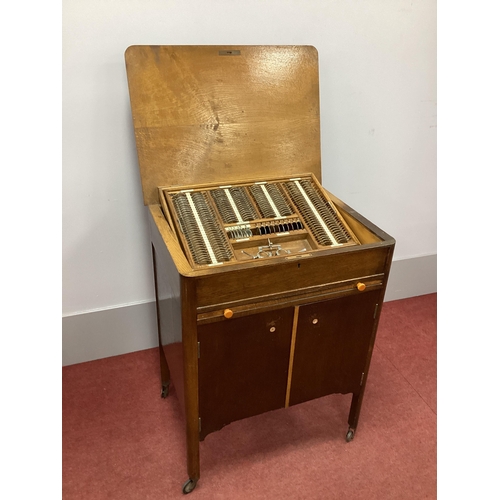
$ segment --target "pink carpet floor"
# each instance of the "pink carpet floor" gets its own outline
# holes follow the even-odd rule
[[[273,499],[421,500],[436,498],[436,293],[384,304],[358,428],[352,443],[345,442],[350,396],[335,395],[232,423],[220,431],[209,435],[200,445],[201,477],[195,490],[187,496],[181,493],[182,483],[187,479],[183,420],[174,387],[167,399],[161,399],[158,351],[153,349],[75,365],[63,368],[63,500],[118,499],[122,500],[201,499]]]

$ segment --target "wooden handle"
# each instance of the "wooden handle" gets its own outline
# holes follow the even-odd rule
[[[360,282],[358,284],[357,282],[357,286],[356,284],[358,290],[360,291],[364,291],[366,289],[366,285],[364,283]]]
[[[228,319],[232,318],[233,315],[233,311],[230,309],[225,309],[223,314],[226,319]]]

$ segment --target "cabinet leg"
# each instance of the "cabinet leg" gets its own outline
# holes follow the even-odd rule
[[[363,390],[357,394],[353,394],[350,410],[348,421],[349,427],[349,431],[352,430],[352,435],[350,440],[353,438],[355,429],[356,429],[358,422],[363,396]]]
[[[192,426],[187,421],[187,470],[189,479],[193,481],[195,486],[200,476],[199,444],[199,440],[198,423],[195,430],[191,429]]]
[[[159,308],[159,303],[157,279],[156,258],[154,246],[152,244],[152,249],[153,269],[154,277],[155,297],[156,309],[157,327],[159,347],[161,378],[161,397],[164,398],[168,397],[170,382],[170,372],[165,354],[163,350],[161,335],[161,326]]]
[[[348,421],[349,427],[346,434],[346,441],[348,442],[353,441],[358,421],[361,404],[362,394],[353,394]]]
[[[169,388],[171,379],[170,378],[170,372],[165,354],[162,346],[160,343],[159,350],[160,357],[161,379],[161,388],[162,386],[161,395],[162,398],[166,398],[169,393]]]
[[[182,279],[181,284],[181,297],[184,305],[182,313],[183,356],[184,370],[184,389],[187,447],[187,469],[189,480],[187,487],[191,492],[200,476],[199,444],[200,430],[198,393],[198,350],[197,335],[196,310],[193,305],[196,304],[196,291],[194,281],[187,279]]]

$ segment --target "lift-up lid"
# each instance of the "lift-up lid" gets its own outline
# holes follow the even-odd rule
[[[310,46],[130,46],[125,54],[132,112],[145,205],[158,203],[157,187],[222,182],[277,176],[291,176],[311,171],[321,182],[318,65],[317,50]]]

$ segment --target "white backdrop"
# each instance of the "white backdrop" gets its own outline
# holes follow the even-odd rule
[[[323,185],[329,190],[397,239],[395,260],[436,254],[436,0],[350,0],[322,1],[248,0],[241,2],[226,0],[107,0],[63,0],[63,316],[150,301],[154,299],[146,212],[143,205],[131,118],[123,53],[128,46],[139,44],[173,45],[178,44],[297,44],[314,45],[319,51]]]

